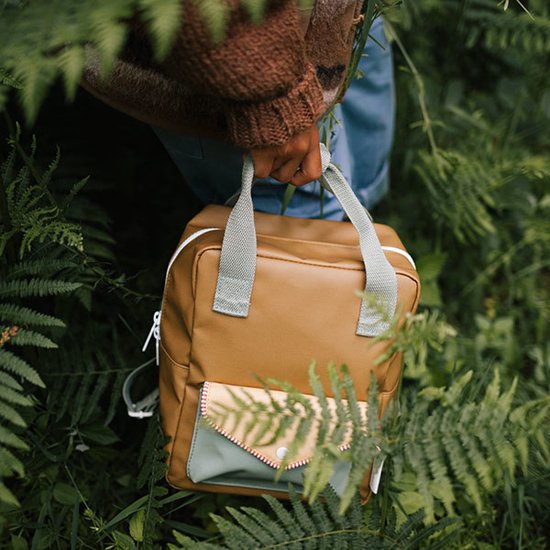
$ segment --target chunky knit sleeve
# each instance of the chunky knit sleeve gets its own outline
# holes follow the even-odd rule
[[[294,0],[270,0],[264,18],[260,24],[253,24],[235,0],[229,2],[232,6],[231,17],[224,40],[218,45],[211,40],[192,0],[184,0],[182,26],[173,49],[163,64],[163,69],[170,77],[184,83],[195,91],[222,99],[230,138],[233,142],[246,148],[283,144],[293,135],[305,129],[315,121],[323,106],[322,92],[313,67],[307,60],[303,37]]]

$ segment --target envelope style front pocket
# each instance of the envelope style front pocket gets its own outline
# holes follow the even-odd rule
[[[219,420],[225,416],[219,411],[235,408],[236,401],[241,399],[247,402],[264,403],[268,405],[272,400],[283,406],[288,395],[282,391],[271,391],[269,396],[262,388],[253,388],[205,382],[202,388],[191,449],[187,466],[187,476],[195,483],[203,483],[244,487],[276,491],[288,491],[288,483],[292,483],[298,492],[303,492],[303,478],[306,466],[313,454],[318,430],[312,429],[299,451],[286,466],[283,474],[275,481],[276,476],[291,445],[296,433],[296,426],[287,429],[283,436],[264,445],[254,443],[255,430],[257,426],[251,412],[244,412],[237,424],[234,417]],[[351,467],[349,462],[341,460],[336,463],[330,484],[337,493],[342,493]],[[314,411],[321,411],[316,397],[307,397]],[[349,439],[339,448],[343,451],[349,447]],[[333,399],[328,398],[329,407],[335,407]],[[366,414],[366,403],[360,403],[361,407]],[[270,437],[266,433],[261,439],[265,442]]]

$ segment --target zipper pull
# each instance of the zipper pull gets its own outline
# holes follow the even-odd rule
[[[156,365],[159,366],[159,345],[160,341],[159,326],[157,326],[155,330],[155,341],[156,339],[155,345]]]
[[[156,341],[156,352],[157,366],[159,361],[159,352],[160,330],[160,321],[161,313],[160,311],[156,311],[153,316],[153,323],[143,346],[142,351],[145,352],[148,347],[152,337],[154,336]]]

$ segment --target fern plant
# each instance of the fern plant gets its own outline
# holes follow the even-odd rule
[[[474,0],[466,15],[466,19],[469,24],[469,30],[467,46],[472,47],[482,42],[488,49],[506,49],[511,47],[520,48],[526,51],[542,54],[547,53],[550,49],[550,21],[547,7],[541,2],[534,1],[528,10],[522,3],[518,3],[515,10],[506,8],[513,8],[508,1],[503,11],[489,0]]]
[[[374,459],[391,458],[396,482],[400,480],[406,470],[414,473],[417,491],[422,497],[426,523],[435,522],[435,501],[441,502],[450,517],[456,512],[454,505],[462,492],[472,501],[478,514],[484,508],[483,499],[506,483],[513,484],[517,469],[527,472],[530,444],[539,444],[545,460],[550,459],[549,450],[544,443],[547,415],[550,408],[550,398],[535,399],[514,407],[515,381],[507,391],[502,391],[498,369],[482,396],[475,398],[483,379],[474,379],[472,370],[467,372],[449,387],[425,387],[401,413],[401,421],[393,423],[387,419],[381,426],[376,414],[369,413],[366,418],[357,403],[351,379],[344,368],[339,378],[333,366],[328,367],[336,408],[331,408],[314,369],[310,367],[310,383],[321,410],[317,415],[302,395],[286,383],[271,381],[289,394],[284,407],[271,398],[269,405],[255,403],[241,394],[234,396],[235,406],[221,409],[216,420],[219,425],[228,425],[229,421],[237,423],[243,418],[253,418],[259,437],[253,444],[262,445],[261,434],[274,433],[270,440],[275,440],[292,427],[295,436],[283,466],[301,446],[312,429],[316,433],[317,445],[305,475],[304,492],[311,504],[327,486],[336,460],[348,460],[351,464],[350,474],[341,501],[341,512],[345,511]],[[371,383],[368,411],[376,411],[376,390],[375,383]],[[337,451],[347,433],[352,433],[350,448],[344,452]],[[245,411],[252,414],[245,417]]]
[[[168,544],[170,550],[190,549],[205,550],[217,548],[226,548],[232,550],[244,550],[280,548],[291,548],[297,550],[319,550],[333,548],[353,550],[359,548],[395,549],[444,548],[456,538],[457,520],[448,518],[430,526],[424,526],[421,512],[412,515],[399,526],[393,513],[385,530],[380,530],[380,516],[376,513],[369,513],[367,520],[358,498],[354,498],[343,515],[340,499],[330,490],[326,495],[324,501],[316,500],[310,505],[303,504],[291,488],[290,493],[290,507],[285,506],[273,497],[263,496],[272,511],[269,515],[255,508],[245,507],[240,509],[228,508],[229,519],[213,514],[214,520],[224,538],[224,546],[205,542],[199,544],[177,532],[173,533],[178,544]]]
[[[14,494],[2,481],[13,474],[24,475],[24,468],[21,461],[10,449],[21,452],[29,449],[28,445],[21,436],[21,431],[28,426],[23,410],[34,405],[32,386],[44,388],[43,378],[26,358],[29,348],[46,350],[58,347],[50,337],[50,331],[66,326],[59,318],[25,305],[28,299],[44,298],[73,292],[82,285],[62,275],[74,267],[74,263],[65,258],[47,259],[38,255],[31,259],[23,259],[36,249],[36,243],[52,242],[79,249],[81,245],[81,236],[77,226],[66,221],[60,208],[48,189],[49,180],[55,165],[55,161],[45,173],[32,172],[35,147],[34,142],[29,156],[20,148],[17,135],[10,143],[11,150],[1,168],[0,200],[2,204],[2,223],[0,235],[0,249],[2,253],[0,264],[0,334],[0,452],[2,467],[0,473],[0,500],[17,506],[18,501]],[[12,264],[5,260],[13,259],[15,248],[21,261]],[[18,161],[24,165],[17,169]],[[19,351],[28,351],[23,356]],[[13,246],[19,240],[19,246]]]
[[[185,18],[184,11],[191,1],[197,7],[213,40],[218,42],[224,36],[233,6],[214,0],[164,0],[160,1],[150,0],[87,0],[80,2],[77,10],[71,0],[53,0],[47,3],[25,2],[5,2],[0,5],[0,111],[5,102],[7,85],[18,89],[18,96],[28,121],[34,123],[40,107],[48,91],[60,77],[63,81],[67,98],[73,99],[85,68],[91,47],[98,55],[103,76],[108,76],[127,38],[128,22],[135,14],[146,23],[153,42],[155,56],[160,60],[167,54],[180,27]],[[255,22],[260,22],[268,0],[240,0],[240,4]],[[309,5],[311,0],[300,0],[301,5]]]
[[[10,152],[0,168],[0,176],[2,180],[2,232],[0,236],[0,255],[10,242],[14,242],[13,237],[17,235],[20,242],[18,252],[19,259],[30,250],[34,242],[42,243],[46,240],[81,251],[82,247],[82,236],[79,226],[66,220],[64,209],[68,206],[69,202],[61,208],[49,190],[51,177],[59,162],[59,152],[46,171],[40,172],[36,169],[34,161],[36,150],[36,142],[33,138],[29,154],[25,152],[20,143],[20,130],[18,126],[10,141]],[[86,180],[81,180],[75,184],[71,197],[82,187]],[[16,170],[15,165],[19,157],[23,162],[23,166]],[[38,283],[28,283],[32,286],[39,292]],[[49,292],[54,289],[50,287]]]
[[[152,241],[176,231],[167,217],[166,203],[174,208],[167,161],[155,152],[155,144],[107,111],[95,110],[100,146],[65,134],[61,139],[65,159],[68,144],[76,154],[67,187],[60,187],[56,169],[53,218],[74,226],[74,236],[82,235],[83,252],[53,231],[40,238],[50,219],[46,210],[35,220],[24,220],[24,205],[32,205],[32,198],[0,196],[2,232],[12,208],[21,209],[20,231],[7,238],[0,265],[0,280],[7,290],[1,300],[1,348],[36,369],[47,391],[0,367],[0,379],[9,399],[0,399],[20,415],[28,428],[20,428],[1,417],[0,443],[15,459],[1,460],[2,482],[22,506],[0,503],[0,545],[9,548],[156,548],[173,541],[168,532],[178,530],[176,547],[194,545],[185,535],[209,540],[210,545],[302,547],[344,546],[366,540],[369,547],[543,548],[548,517],[548,397],[550,374],[547,321],[550,310],[548,214],[549,80],[546,68],[548,6],[546,0],[529,0],[527,15],[519,1],[387,0],[401,7],[383,11],[391,21],[397,67],[398,125],[392,174],[393,196],[376,214],[396,227],[418,260],[426,304],[433,308],[406,321],[413,328],[390,350],[405,352],[407,363],[396,420],[390,417],[379,424],[377,441],[386,459],[380,494],[360,511],[354,499],[341,517],[342,501],[327,494],[297,512],[292,504],[282,504],[288,516],[264,503],[177,492],[166,495],[162,480],[162,441],[154,418],[145,429],[119,409],[118,384],[132,365],[141,335],[141,299],[159,286],[155,276],[128,278],[110,264],[147,266],[165,263],[163,246],[136,251],[128,238],[115,249],[106,210],[115,220],[114,226],[135,235],[138,222],[112,206],[113,194],[99,191],[93,201],[78,195],[68,210],[60,194],[69,198],[71,183],[92,170],[78,157],[80,148],[103,160],[106,127],[120,129],[129,158],[150,156],[154,177],[167,183],[154,191],[168,198],[158,209],[145,198]],[[49,137],[63,131],[65,107],[52,83],[62,78],[69,98],[77,87],[88,43],[98,51],[106,75],[126,34],[126,14],[137,8],[152,35],[158,60],[169,50],[181,11],[181,2],[142,0],[113,2],[28,2],[12,0],[0,4],[0,108],[14,112],[17,97],[31,116],[49,90],[54,91],[38,121]],[[104,186],[120,198],[120,189],[138,190],[129,161],[123,173],[110,166],[113,181]],[[84,283],[70,294],[39,296],[40,280]],[[213,10],[210,32],[225,27],[225,2],[206,2]],[[28,180],[34,198],[41,193],[40,179],[46,172],[32,168]],[[29,167],[17,148],[11,182]],[[262,2],[242,2],[255,20],[261,16]],[[320,443],[322,459],[332,460],[331,438]],[[298,394],[288,405],[308,419]],[[80,97],[70,116],[90,110]],[[271,410],[258,411],[262,425],[269,426]],[[214,512],[222,535],[216,535],[208,512]],[[53,205],[46,193],[36,204],[45,209]],[[341,398],[345,397],[344,379],[335,371]],[[339,411],[352,430],[352,410]],[[60,351],[28,344],[57,344]],[[19,404],[13,390],[33,404]],[[322,477],[312,477],[312,486],[322,486]],[[22,247],[25,230],[32,239]],[[20,148],[29,159],[33,148]]]

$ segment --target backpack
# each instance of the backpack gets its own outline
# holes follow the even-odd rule
[[[308,383],[308,367],[314,359],[330,403],[332,398],[326,365],[331,363],[347,365],[362,409],[366,412],[367,390],[372,372],[377,377],[379,416],[383,414],[399,385],[402,357],[398,352],[380,363],[376,361],[391,346],[391,339],[373,342],[373,338],[387,330],[391,319],[397,314],[400,322],[417,307],[421,285],[413,261],[393,229],[373,222],[336,166],[330,163],[330,154],[322,147],[323,169],[322,184],[337,197],[350,221],[341,222],[318,219],[304,219],[254,212],[251,194],[254,170],[251,160],[245,160],[241,193],[234,207],[208,205],[188,223],[167,268],[161,311],[157,312],[145,348],[154,337],[159,368],[160,412],[163,428],[169,439],[167,480],[174,488],[249,495],[266,493],[285,498],[290,482],[299,493],[303,488],[303,474],[316,443],[313,431],[293,458],[284,459],[295,435],[292,430],[266,444],[253,444],[254,419],[246,416],[239,422],[220,422],[219,412],[241,398],[260,403],[284,403],[285,391],[265,392],[263,379],[270,377],[288,381],[319,409]],[[342,491],[349,471],[349,461],[339,459],[329,482],[337,493]],[[377,490],[380,471],[373,471],[359,488],[364,499]],[[149,416],[151,401],[133,405],[126,387],[126,396],[131,416]],[[376,298],[376,307],[357,292],[362,289]],[[274,479],[282,465],[285,471]]]

